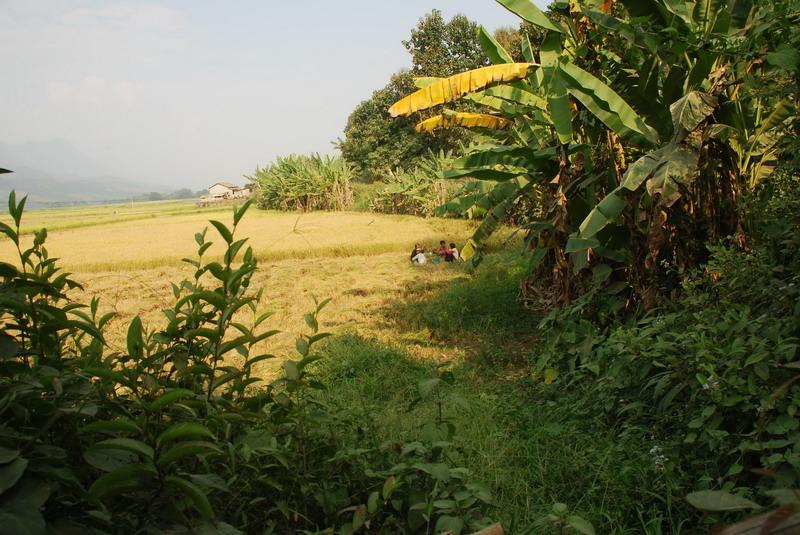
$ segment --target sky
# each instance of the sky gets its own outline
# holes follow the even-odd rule
[[[243,175],[285,153],[334,152],[332,142],[341,137],[348,115],[357,104],[386,83],[392,73],[411,64],[402,43],[420,18],[433,9],[441,9],[447,19],[459,12],[491,29],[518,23],[518,19],[493,0],[326,0],[286,1],[264,0],[180,0],[156,2],[81,0],[0,0],[0,63],[3,73],[0,89],[0,141],[11,146],[62,138],[115,175],[160,186],[162,192],[183,187],[202,188],[218,180],[244,182]]]

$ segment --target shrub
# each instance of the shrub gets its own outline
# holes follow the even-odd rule
[[[399,169],[395,172],[389,171],[383,181],[384,186],[376,191],[369,207],[376,212],[396,214],[406,214],[422,216],[432,216],[436,208],[446,203],[449,197],[453,192],[456,185],[452,183],[448,183],[440,177],[441,170],[453,160],[452,154],[441,151],[437,154],[430,151],[426,158],[420,159],[415,167],[410,171]]]
[[[534,378],[549,384],[557,380],[583,389],[605,414],[608,422],[623,428],[639,428],[653,437],[653,462],[661,468],[680,475],[684,487],[729,490],[742,487],[773,488],[776,479],[789,487],[800,483],[800,425],[796,416],[800,406],[800,364],[798,357],[797,291],[786,282],[796,277],[772,265],[768,255],[757,252],[746,253],[721,247],[712,249],[714,253],[704,274],[684,274],[684,295],[667,308],[627,320],[614,316],[612,302],[620,297],[594,287],[569,308],[551,313],[539,326],[544,338],[541,350],[534,356]],[[770,478],[752,470],[767,468]]]
[[[257,169],[254,175],[247,178],[259,185],[260,192],[258,198],[258,203],[261,208],[283,210],[345,210],[351,207],[353,202],[353,194],[350,183],[353,176],[353,170],[349,163],[341,157],[315,154],[309,155],[292,155],[285,157],[279,157],[265,169]]]
[[[331,528],[347,534],[366,528],[375,533],[411,533],[448,528],[456,532],[488,523],[482,513],[490,499],[485,491],[449,460],[447,441],[379,444],[365,436],[355,414],[345,408],[328,407],[315,392],[325,388],[313,372],[314,346],[329,335],[319,330],[319,314],[328,301],[321,301],[304,317],[309,333],[296,339],[297,357],[283,362],[283,375],[262,389],[253,370],[256,363],[275,357],[257,352],[258,343],[277,332],[263,329],[269,314],[258,314],[259,293],[249,287],[257,265],[245,239],[236,239],[236,229],[250,203],[234,209],[232,226],[210,221],[227,246],[221,262],[204,260],[210,244],[206,231],[196,234],[197,257],[185,260],[196,270],[191,278],[173,286],[175,305],[165,310],[166,325],[149,332],[137,317],[129,325],[125,352],[108,352],[101,331],[112,315],[99,315],[97,298],[88,307],[68,300],[66,291],[79,285],[59,270],[45,248],[46,230],[36,232],[31,248],[23,249],[18,235],[25,199],[18,204],[12,192],[9,207],[15,226],[0,224],[0,231],[18,246],[20,265],[0,264],[0,409],[3,419],[0,436],[0,533],[91,532],[251,533],[315,531]]]

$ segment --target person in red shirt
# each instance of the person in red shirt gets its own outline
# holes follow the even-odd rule
[[[451,248],[447,246],[445,240],[440,240],[440,246],[437,252],[438,256],[442,259],[447,262],[454,262],[454,257],[453,252]]]

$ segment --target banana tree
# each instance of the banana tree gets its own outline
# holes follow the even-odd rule
[[[483,28],[479,28],[479,38],[488,56],[495,65],[446,79],[420,81],[421,89],[389,108],[394,115],[405,115],[465,97],[509,121],[509,131],[494,136],[496,143],[473,147],[464,157],[456,161],[453,169],[444,173],[445,178],[469,177],[491,183],[488,189],[467,188],[459,198],[447,205],[446,209],[486,214],[484,221],[462,250],[473,265],[480,263],[484,243],[519,199],[536,189],[548,192],[547,221],[531,225],[528,240],[538,264],[545,265],[562,300],[568,300],[573,293],[570,263],[564,246],[575,222],[587,214],[600,175],[594,172],[595,146],[610,133],[638,145],[653,145],[659,136],[621,96],[606,83],[577,64],[576,45],[578,34],[570,24],[560,25],[550,19],[529,1],[500,0],[501,4],[527,21],[548,31],[537,55],[525,38],[522,49],[527,63],[514,63],[509,53]],[[587,112],[592,120],[583,119]]]
[[[495,142],[473,147],[444,174],[445,178],[471,177],[488,185],[467,187],[442,210],[486,214],[486,220],[463,249],[474,265],[480,261],[483,243],[517,201],[536,190],[544,193],[546,218],[529,225],[528,244],[533,253],[534,277],[553,291],[556,303],[566,302],[583,288],[594,264],[607,263],[633,288],[628,301],[656,305],[663,260],[688,267],[702,260],[707,240],[741,232],[737,198],[768,172],[777,155],[777,132],[794,113],[793,103],[750,91],[752,75],[777,66],[796,66],[793,54],[784,49],[778,54],[763,43],[775,17],[769,6],[755,7],[743,1],[621,0],[571,1],[551,19],[528,0],[496,0],[524,20],[548,32],[537,51],[523,38],[524,63],[514,63],[509,53],[481,27],[478,37],[494,65],[450,78],[419,81],[421,89],[391,108],[397,116],[466,98],[509,122],[506,129],[488,134]]]
[[[632,90],[642,100],[650,99],[653,114],[669,109],[669,142],[641,155],[628,167],[617,187],[598,203],[582,223],[567,245],[568,252],[589,254],[603,242],[602,233],[625,215],[633,239],[639,239],[640,262],[628,270],[636,273],[641,294],[647,306],[655,306],[660,263],[666,260],[688,268],[704,260],[706,242],[732,235],[745,242],[738,205],[739,196],[752,190],[775,167],[780,129],[796,112],[789,99],[774,97],[754,83],[755,79],[765,80],[777,73],[770,63],[779,63],[786,58],[775,58],[762,38],[777,23],[771,6],[754,6],[745,2],[684,2],[649,0],[645,2],[623,1],[630,14],[650,17],[647,25],[635,27],[628,21],[581,6],[581,13],[607,31],[623,34],[629,48],[627,56],[617,67],[637,67]],[[778,69],[777,76],[787,76]]]

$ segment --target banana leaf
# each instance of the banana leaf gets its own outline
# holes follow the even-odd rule
[[[518,87],[507,85],[500,85],[487,88],[484,92],[487,95],[510,101],[518,104],[535,108],[542,110],[547,110],[547,105],[545,100],[536,94]]]
[[[481,113],[457,112],[457,113],[437,115],[417,124],[415,128],[416,132],[430,132],[436,129],[456,126],[468,128],[476,128],[474,127],[497,129],[504,129],[509,127],[511,123],[508,119],[496,116]]]
[[[457,159],[453,163],[454,168],[468,168],[489,167],[498,165],[520,167],[527,169],[538,169],[542,163],[551,161],[555,158],[556,152],[555,148],[536,150],[529,147],[509,146],[498,145],[487,149],[474,152]]]
[[[429,86],[438,81],[443,79],[439,77],[415,77],[414,80],[414,84],[418,89],[422,89]]]
[[[529,0],[496,0],[507,9],[521,18],[534,25],[544,29],[559,33],[563,33],[562,29],[556,25],[534,4]]]
[[[657,135],[654,129],[648,126],[629,105],[616,92],[603,82],[591,74],[576,65],[569,63],[559,63],[558,68],[558,78],[562,80],[567,90],[593,114],[611,129],[621,136],[628,136],[632,133],[639,134],[654,144],[657,140]]]
[[[484,106],[508,116],[514,116],[521,115],[525,113],[524,109],[516,106],[505,100],[494,96],[487,95],[485,91],[482,91],[470,94],[465,96],[465,99],[480,105]]]
[[[427,109],[437,105],[454,101],[466,95],[483,89],[491,84],[525,78],[531,68],[535,68],[536,64],[526,63],[510,63],[479,68],[454,75],[450,77],[438,80],[430,85],[415,92],[396,102],[388,109],[391,117],[406,116],[418,111]]]
[[[524,169],[520,172],[499,170],[494,168],[474,168],[472,169],[453,169],[442,171],[442,178],[447,179],[473,178],[479,180],[483,180],[504,181],[513,179],[525,173]]]
[[[471,267],[476,268],[483,258],[482,250],[486,242],[500,226],[513,205],[516,199],[531,187],[531,183],[525,177],[518,177],[511,182],[509,187],[499,183],[488,195],[494,207],[489,211],[481,224],[462,249],[461,255],[464,260],[470,262]]]
[[[677,131],[682,128],[688,132],[694,131],[714,110],[718,103],[718,99],[711,95],[697,91],[691,91],[670,105],[674,129]]]
[[[491,34],[487,32],[483,26],[479,26],[477,32],[478,39],[483,50],[489,59],[494,64],[499,64],[514,63],[513,58],[504,48]]]

